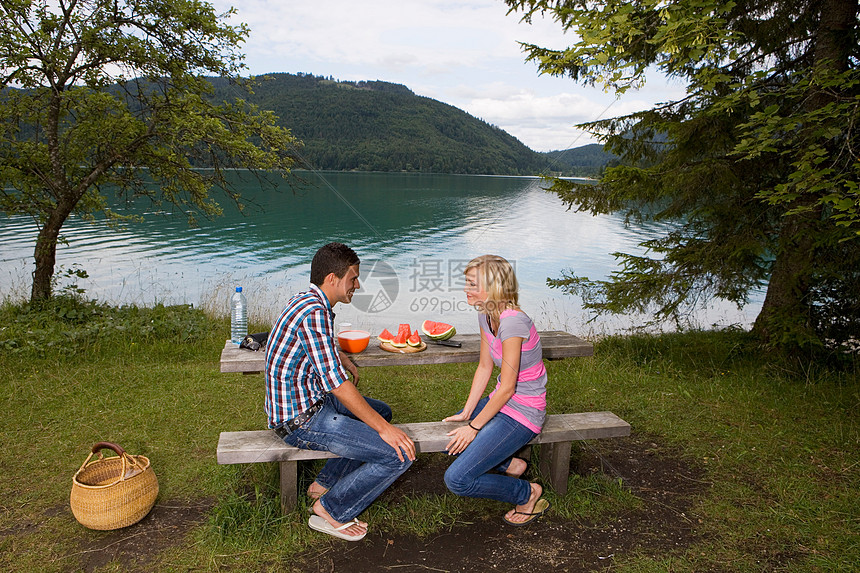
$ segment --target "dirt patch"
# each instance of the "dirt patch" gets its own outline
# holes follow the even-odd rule
[[[681,551],[695,541],[698,521],[690,512],[693,500],[709,486],[702,479],[703,472],[685,461],[680,454],[646,437],[633,436],[628,438],[591,442],[572,464],[572,470],[581,474],[602,473],[612,478],[619,478],[642,501],[641,508],[619,516],[610,522],[576,522],[561,519],[550,512],[540,520],[525,527],[516,528],[503,524],[500,515],[469,516],[471,523],[453,527],[451,531],[424,539],[410,536],[369,533],[362,542],[350,543],[334,540],[327,551],[304,556],[302,564],[291,564],[301,570],[311,572],[428,571],[447,572],[501,570],[535,573],[547,571],[589,571],[609,568],[615,558],[634,551],[657,556]],[[446,465],[433,458],[422,458],[384,495],[396,498],[419,491],[445,493],[442,477]]]
[[[206,520],[209,512],[213,505],[214,500],[197,500],[187,503],[169,501],[164,504],[157,504],[147,516],[133,526],[109,532],[89,543],[81,550],[78,562],[82,571],[89,573],[112,562],[120,563],[124,571],[148,571],[148,564],[166,549],[183,543],[186,535],[192,528]]]

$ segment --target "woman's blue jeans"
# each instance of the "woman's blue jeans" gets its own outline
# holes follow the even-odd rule
[[[400,461],[393,447],[380,438],[379,434],[369,426],[355,417],[332,393],[326,395],[323,408],[301,427],[284,438],[285,442],[299,448],[331,452],[339,456],[328,461],[315,480],[329,491],[319,499],[333,519],[343,523],[355,518],[392,484],[413,463],[404,453],[404,461]],[[378,400],[364,398],[387,421],[391,421],[392,413],[388,405]]]
[[[498,473],[506,470],[514,454],[534,438],[536,434],[506,414],[498,413],[477,433],[476,437],[448,468],[444,477],[445,482],[450,491],[461,496],[487,498],[517,505],[526,504],[531,494],[531,487],[528,481]],[[485,397],[479,403],[471,417],[473,419],[478,415],[489,399]]]

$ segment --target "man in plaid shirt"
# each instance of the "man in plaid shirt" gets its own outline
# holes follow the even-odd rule
[[[309,290],[293,296],[274,325],[267,341],[266,358],[266,409],[270,427],[286,443],[299,448],[328,451],[340,456],[329,460],[308,490],[308,495],[315,500],[309,527],[346,540],[357,541],[367,534],[367,524],[355,518],[406,470],[416,458],[415,444],[403,431],[390,424],[392,410],[383,402],[362,396],[357,390],[358,370],[352,361],[338,350],[334,334],[334,305],[340,302],[349,303],[359,284],[359,258],[351,248],[339,243],[329,243],[317,252],[311,264],[311,284]]]

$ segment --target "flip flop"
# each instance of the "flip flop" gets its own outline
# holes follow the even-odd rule
[[[532,513],[515,511],[515,514],[525,515],[530,516],[525,521],[519,522],[510,521],[506,516],[503,517],[504,521],[513,526],[523,526],[537,519],[545,513],[552,505],[545,499],[541,498],[535,503],[534,510]]]
[[[326,520],[315,514],[309,517],[308,525],[312,529],[348,541],[359,541],[364,538],[367,532],[359,535],[349,535],[343,531],[353,525],[359,525],[357,518],[339,527],[335,527]]]

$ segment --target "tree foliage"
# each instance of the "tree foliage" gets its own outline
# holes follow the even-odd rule
[[[61,227],[70,215],[121,217],[107,207],[106,190],[125,196],[149,196],[155,203],[171,204],[191,217],[217,215],[221,209],[210,191],[219,186],[230,200],[240,201],[221,175],[223,167],[234,166],[283,171],[293,164],[294,137],[276,124],[274,115],[238,99],[212,101],[213,88],[206,74],[237,81],[243,66],[238,48],[249,32],[245,26],[227,26],[209,3],[193,0],[1,0],[0,9],[0,209],[7,213],[31,215],[38,229],[31,300],[49,298]],[[204,162],[215,169],[204,171],[192,169]]]
[[[553,187],[574,208],[599,213],[622,211],[635,218],[677,221],[664,237],[645,243],[649,256],[621,254],[622,268],[605,282],[569,275],[550,283],[585,295],[587,305],[599,312],[652,311],[658,319],[677,317],[707,297],[716,296],[744,305],[752,288],[767,284],[767,294],[753,329],[768,343],[786,347],[818,346],[836,333],[828,325],[850,323],[837,331],[843,341],[860,334],[858,266],[860,259],[860,139],[857,128],[860,91],[857,0],[561,0],[557,1],[506,0],[511,10],[527,20],[538,14],[549,14],[578,41],[563,51],[525,44],[524,48],[542,72],[620,92],[643,85],[648,70],[656,70],[687,85],[685,97],[640,113],[586,124],[621,161],[605,171],[598,185],[586,186],[555,180]]]

